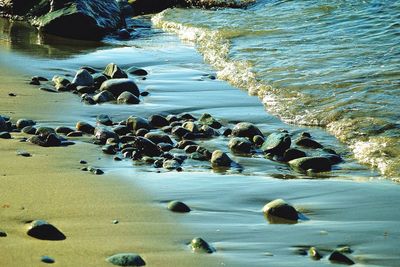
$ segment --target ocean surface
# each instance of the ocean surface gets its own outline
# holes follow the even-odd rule
[[[153,17],[153,24],[167,31],[175,33],[184,41],[194,44],[207,62],[217,70],[218,78],[226,80],[235,86],[247,90],[252,94],[259,96],[268,111],[290,124],[323,127],[350,147],[355,156],[360,162],[378,169],[383,175],[395,178],[400,177],[400,1],[343,1],[339,0],[303,1],[281,1],[259,0],[244,9],[218,9],[212,10],[190,9],[168,9]]]

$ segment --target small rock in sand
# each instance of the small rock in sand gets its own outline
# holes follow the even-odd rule
[[[106,260],[111,263],[118,266],[142,266],[146,265],[145,261],[141,258],[141,256],[135,253],[121,253],[108,257]]]
[[[199,237],[192,239],[190,245],[193,251],[197,253],[207,253],[211,254],[211,253],[215,252],[215,249],[211,246],[203,239]]]
[[[329,260],[334,263],[349,265],[352,265],[356,263],[348,257],[342,253],[337,251],[335,251],[329,256]]]
[[[0,132],[0,138],[3,139],[11,139],[11,136],[9,132]]]
[[[274,217],[280,218],[291,221],[295,221],[295,223],[298,219],[298,213],[295,208],[291,206],[283,200],[281,199],[277,199],[275,200],[270,202],[265,205],[262,210],[267,217],[269,219],[274,219]],[[272,223],[276,221],[272,220]]]
[[[169,201],[167,208],[172,211],[174,212],[185,213],[190,212],[191,210],[185,203],[178,201],[171,201],[170,203]]]
[[[28,229],[27,234],[32,237],[43,240],[50,240],[54,241],[67,239],[66,238],[66,236],[59,230],[57,228],[46,221],[42,220],[36,220],[32,222],[31,222]]]
[[[48,256],[42,256],[41,258],[41,262],[50,264],[55,263],[55,260],[52,258]]]

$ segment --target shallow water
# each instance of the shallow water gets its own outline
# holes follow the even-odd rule
[[[304,125],[322,126],[342,141],[351,146],[356,157],[362,162],[377,168],[387,176],[400,177],[400,109],[398,104],[400,93],[400,23],[400,1],[282,1],[260,0],[246,9],[219,9],[215,10],[177,9],[166,10],[153,18],[153,22],[159,27],[178,34],[182,39],[194,43],[207,62],[217,69],[219,77],[254,94],[258,94],[269,111],[289,123]]]
[[[332,172],[315,176],[307,176],[290,170],[286,165],[258,157],[253,158],[230,155],[245,168],[242,172],[235,170],[225,173],[214,172],[207,163],[199,165],[189,161],[183,166],[184,173],[157,171],[146,165],[134,164],[129,160],[114,163],[111,156],[102,155],[99,146],[99,161],[96,165],[109,173],[118,174],[127,182],[148,190],[157,206],[164,207],[169,200],[178,199],[184,201],[193,208],[193,212],[184,215],[170,214],[184,225],[189,227],[194,235],[202,236],[217,248],[217,255],[221,255],[235,266],[324,266],[331,265],[327,259],[329,252],[340,245],[349,245],[355,251],[350,256],[361,266],[397,266],[400,261],[398,245],[400,237],[398,226],[400,212],[396,207],[400,204],[398,185],[381,179],[378,173],[358,164],[346,146],[320,128],[299,127],[286,124],[265,111],[258,99],[219,80],[206,79],[204,75],[214,74],[212,69],[203,63],[202,57],[190,46],[180,44],[178,39],[168,34],[158,33],[129,43],[110,47],[111,40],[93,49],[83,50],[79,47],[69,48],[69,57],[61,49],[54,59],[45,55],[36,55],[36,46],[14,49],[0,45],[1,68],[10,68],[9,61],[23,76],[14,78],[13,84],[26,83],[33,74],[48,77],[62,73],[72,75],[81,65],[89,65],[101,69],[110,62],[115,62],[125,68],[133,65],[145,68],[149,73],[146,80],[137,80],[140,89],[149,91],[150,95],[139,105],[129,106],[108,104],[89,106],[80,103],[78,96],[68,93],[52,94],[40,91],[34,86],[27,87],[25,97],[37,94],[46,101],[36,114],[18,114],[38,120],[40,125],[56,126],[60,125],[73,126],[78,119],[94,123],[97,115],[101,113],[109,114],[116,122],[134,114],[145,117],[155,113],[163,114],[189,112],[197,117],[206,111],[228,124],[243,120],[255,123],[266,133],[279,129],[286,129],[294,135],[304,131],[311,132],[315,139],[341,153],[347,162],[337,166]],[[276,198],[282,198],[292,204],[309,218],[294,225],[269,224],[261,212],[263,205]],[[299,256],[296,249],[316,246],[323,251],[324,257],[321,261],[313,261],[307,256]],[[206,142],[206,145],[227,151],[226,138],[222,137]],[[9,78],[11,71],[0,74],[3,86]],[[189,240],[173,240],[180,243],[183,250],[191,253],[185,244]],[[28,103],[21,110],[31,110],[38,103]],[[0,107],[0,114],[7,114],[7,110]],[[63,45],[69,47],[67,39]]]

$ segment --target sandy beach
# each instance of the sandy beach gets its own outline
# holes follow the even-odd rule
[[[209,161],[186,160],[181,171],[171,171],[131,159],[113,160],[114,155],[103,154],[101,146],[93,145],[93,136],[69,138],[75,145],[64,147],[41,147],[18,140],[27,135],[13,132],[13,139],[0,141],[0,175],[3,191],[0,197],[0,229],[8,234],[0,239],[0,245],[5,255],[0,260],[2,266],[41,266],[41,256],[51,256],[59,266],[113,266],[105,258],[119,252],[134,252],[140,254],[149,266],[333,266],[328,256],[335,250],[347,248],[346,255],[354,261],[356,266],[395,266],[400,261],[398,248],[400,233],[398,228],[399,212],[398,184],[386,180],[375,171],[357,162],[347,147],[321,128],[303,127],[286,124],[265,111],[258,98],[215,78],[215,73],[203,60],[191,45],[180,44],[176,37],[168,34],[159,34],[114,46],[104,44],[94,48],[84,44],[67,50],[68,41],[37,44],[34,38],[19,38],[1,43],[0,58],[0,114],[11,118],[13,122],[21,118],[32,119],[40,126],[58,127],[63,126],[74,128],[77,121],[85,121],[95,126],[98,114],[107,114],[116,122],[124,120],[133,115],[147,118],[153,114],[178,115],[188,113],[198,118],[204,113],[210,113],[227,128],[232,128],[239,122],[252,122],[266,135],[279,131],[287,131],[294,138],[306,132],[327,147],[335,150],[344,159],[329,172],[309,174],[293,170],[288,164],[261,154],[245,155],[232,153],[227,145],[231,137],[220,134],[208,139],[200,140],[199,144],[211,150],[219,149],[225,152],[241,167],[222,170],[212,167]],[[90,66],[101,72],[109,62],[116,62],[123,70],[135,65],[149,72],[145,79],[132,76],[141,91],[149,92],[138,105],[118,105],[114,103],[87,105],[80,101],[80,97],[69,92],[50,93],[28,84],[32,76],[39,75],[49,79],[61,74],[71,78],[81,66]],[[265,218],[262,209],[265,204],[276,199],[284,199],[305,216],[295,224],[272,224]],[[52,223],[66,235],[64,241],[46,241],[34,239],[26,234],[28,221],[42,219]],[[187,244],[193,238],[199,236],[208,241],[217,251],[212,254],[194,254]],[[189,214],[172,213],[165,208],[170,200],[181,200],[193,209]],[[96,175],[80,170],[87,165],[102,169],[106,174]],[[317,247],[323,257],[315,261],[307,252],[312,247]],[[17,156],[17,151],[28,151],[32,157]],[[37,45],[20,46],[28,40]]]

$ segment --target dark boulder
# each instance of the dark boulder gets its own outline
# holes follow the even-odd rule
[[[135,96],[135,95],[130,92],[126,91],[124,91],[118,96],[117,101],[118,104],[139,104],[140,102],[139,98]]]
[[[268,136],[265,141],[261,147],[262,150],[266,153],[270,153],[276,155],[282,155],[289,147],[290,149],[291,141],[290,137],[287,133],[279,132],[277,133],[273,133]]]
[[[111,79],[128,78],[127,74],[117,65],[114,63],[109,63],[106,67],[103,73],[107,78]]]
[[[229,141],[228,146],[233,152],[238,153],[244,153],[246,154],[251,152],[252,148],[252,143],[245,138],[240,138],[236,137],[234,138],[233,138]]]
[[[56,227],[49,223],[43,220],[35,220],[30,224],[28,229],[27,234],[32,237],[43,240],[48,240],[55,241],[62,240],[66,239],[66,236],[59,230]]]
[[[104,82],[102,84],[100,88],[100,91],[108,91],[112,93],[115,97],[117,97],[124,92],[127,91],[133,94],[134,96],[139,97],[140,93],[138,88],[136,84],[132,80],[124,78],[121,78],[117,79],[111,79]]]
[[[258,135],[262,137],[263,135],[259,129],[254,125],[250,123],[245,122],[241,122],[241,123],[236,124],[234,128],[232,130],[232,135],[238,137],[246,137],[250,139],[248,140],[253,140],[254,136]]]
[[[303,158],[299,158],[289,161],[289,165],[293,168],[300,171],[311,171],[315,172],[330,171],[332,163],[331,160],[325,157],[301,157]]]
[[[172,201],[168,203],[168,209],[174,212],[185,213],[190,212],[191,210],[185,203],[178,201]]]
[[[132,116],[127,119],[127,125],[128,129],[132,131],[136,131],[140,129],[145,129],[150,130],[151,128],[150,123],[145,119],[140,117]]]
[[[112,264],[118,266],[145,266],[146,264],[145,262],[138,254],[134,253],[120,253],[109,257],[106,260]]]
[[[295,208],[290,205],[283,200],[281,199],[277,199],[275,200],[270,202],[265,205],[262,210],[267,218],[271,223],[285,223],[284,219],[285,220],[297,222],[298,218],[298,213]],[[283,218],[283,221],[278,220]]]

